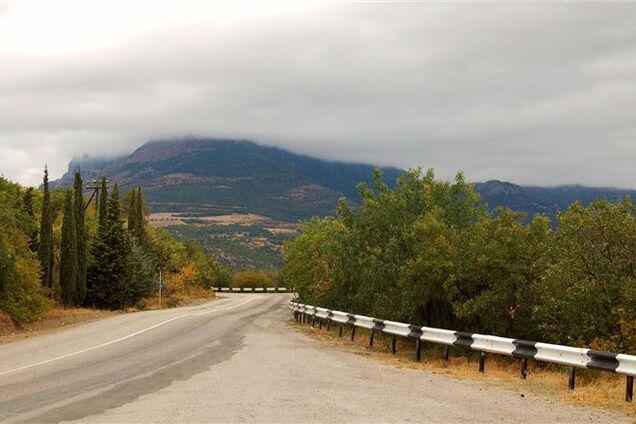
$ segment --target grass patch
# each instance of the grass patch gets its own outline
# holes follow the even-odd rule
[[[568,390],[568,370],[566,366],[529,361],[527,379],[523,380],[520,376],[520,360],[495,354],[487,354],[484,373],[478,373],[479,353],[465,348],[451,347],[448,362],[443,357],[443,346],[430,343],[422,343],[421,362],[415,361],[415,340],[397,337],[397,354],[391,354],[392,335],[376,332],[373,347],[369,347],[370,331],[356,327],[355,340],[350,340],[351,332],[349,326],[343,326],[343,336],[339,338],[339,324],[333,324],[329,332],[325,323],[320,330],[318,322],[313,328],[306,324],[300,324],[291,319],[291,325],[312,338],[332,344],[356,354],[363,355],[399,367],[425,370],[432,373],[459,379],[471,379],[501,386],[522,393],[530,393],[554,400],[575,405],[595,407],[625,414],[632,418],[636,418],[636,402],[624,403],[625,389],[625,376],[600,371],[577,368],[576,386],[575,390]]]

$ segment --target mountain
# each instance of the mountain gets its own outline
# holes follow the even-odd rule
[[[555,224],[558,212],[566,210],[571,203],[579,201],[586,205],[600,198],[604,198],[611,202],[619,202],[627,195],[636,200],[636,190],[609,188],[597,188],[574,185],[551,187],[521,186],[512,183],[495,180],[491,180],[486,182],[474,184],[476,189],[491,209],[501,206],[528,213],[528,221],[534,214],[546,214]]]
[[[314,215],[325,215],[333,212],[338,199],[343,196],[353,199],[357,197],[356,184],[361,181],[371,182],[374,166],[326,161],[247,141],[208,139],[185,139],[179,140],[148,142],[129,156],[109,161],[85,158],[72,160],[68,171],[57,184],[71,185],[73,171],[81,167],[85,180],[97,179],[104,175],[120,184],[124,190],[141,185],[144,189],[146,199],[154,212],[185,212],[202,216],[236,212],[246,212],[260,214],[277,219],[290,220],[306,219]],[[395,168],[382,168],[387,181],[394,181],[401,171]]]
[[[301,232],[300,220],[333,213],[339,197],[347,197],[354,205],[358,200],[356,185],[362,180],[372,185],[373,165],[326,161],[242,140],[186,139],[148,142],[128,156],[111,159],[84,157],[72,159],[66,174],[60,180],[51,183],[53,187],[73,185],[73,172],[80,168],[85,180],[98,179],[102,176],[119,183],[123,190],[139,186],[143,187],[146,199],[152,210],[151,223],[165,227],[176,236],[197,239],[220,260],[237,269],[255,267],[276,268],[281,265],[281,250],[283,242]],[[537,213],[544,213],[554,220],[558,211],[565,210],[574,200],[581,200],[586,204],[601,196],[618,202],[626,193],[636,199],[636,191],[576,186],[549,187],[525,187],[506,182],[492,180],[474,185],[492,210],[500,205],[527,212],[530,217]],[[382,168],[385,180],[392,185],[403,170],[395,168]]]

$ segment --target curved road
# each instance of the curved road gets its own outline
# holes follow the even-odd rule
[[[199,306],[123,315],[59,332],[0,346],[0,422],[64,422],[68,421],[110,423],[185,422],[473,422],[629,422],[627,417],[590,409],[566,406],[473,381],[460,381],[415,370],[397,368],[312,340],[288,327],[287,295],[231,294],[222,299]]]

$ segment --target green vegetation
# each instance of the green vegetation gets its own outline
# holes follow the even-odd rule
[[[0,309],[8,314],[17,322],[23,322],[44,312],[50,307],[50,302],[46,296],[46,290],[41,283],[40,264],[37,257],[31,249],[28,236],[29,230],[37,221],[25,211],[24,200],[27,192],[23,188],[0,177]]]
[[[278,285],[273,274],[260,270],[245,270],[235,274],[232,283],[232,287],[245,288],[251,288],[274,287]]]
[[[215,225],[194,219],[185,219],[186,225],[173,226],[165,228],[179,240],[192,240],[204,246],[206,252],[212,256],[220,263],[236,271],[258,268],[272,271],[279,270],[283,264],[281,252],[284,242],[291,239],[292,235],[280,234],[275,234],[267,230],[263,224],[241,225]]]
[[[57,303],[65,307],[88,306],[115,309],[138,305],[155,291],[155,282],[160,269],[164,274],[164,281],[173,289],[171,293],[175,295],[198,290],[201,295],[206,295],[210,285],[230,285],[232,274],[204,253],[202,248],[192,242],[177,242],[167,232],[147,226],[145,214],[146,208],[140,188],[131,192],[127,210],[122,210],[117,185],[108,198],[106,180],[102,180],[99,204],[87,209],[83,195],[81,175],[77,172],[73,189],[49,191],[48,173],[45,169],[43,191],[26,188],[0,177],[0,312],[6,313],[18,323],[33,320]],[[130,222],[126,223],[122,216],[129,216]]]
[[[548,217],[536,216],[527,224],[525,214],[501,208],[492,216],[472,186],[459,174],[453,183],[436,180],[432,171],[413,170],[399,178],[394,190],[385,184],[380,172],[376,172],[374,188],[361,183],[358,187],[363,203],[355,210],[341,200],[336,216],[311,220],[306,224],[304,234],[285,244],[283,277],[288,286],[295,286],[302,302],[363,314],[435,327],[450,328],[623,352],[635,352],[636,341],[636,207],[628,197],[616,205],[601,199],[586,207],[576,202],[558,216],[559,226],[553,229]]]

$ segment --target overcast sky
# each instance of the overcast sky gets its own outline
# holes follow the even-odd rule
[[[312,3],[306,1],[287,3],[223,3],[112,1],[0,1],[0,173],[24,183],[38,183],[44,163],[48,163],[53,177],[60,177],[73,155],[113,155],[132,151],[147,140],[190,135],[249,139],[324,158],[405,167],[434,168],[440,177],[450,177],[463,169],[471,182],[494,178],[532,185],[582,184],[636,188],[636,4],[526,4]]]

